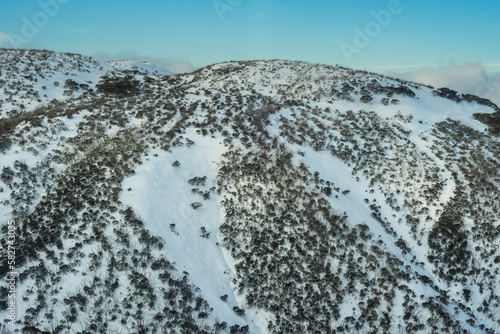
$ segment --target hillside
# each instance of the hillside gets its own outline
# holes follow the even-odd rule
[[[340,67],[277,60],[219,63],[185,74],[173,75],[152,65],[123,62],[102,63],[88,57],[44,51],[0,50],[0,214],[3,234],[0,273],[5,279],[9,270],[19,272],[16,288],[17,327],[4,323],[7,331],[31,326],[54,333],[497,333],[500,326],[500,231],[498,106],[482,98]],[[8,267],[9,221],[15,221],[15,268]],[[8,287],[0,292],[3,305],[9,303]]]

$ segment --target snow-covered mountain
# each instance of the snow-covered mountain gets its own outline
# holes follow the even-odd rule
[[[41,104],[50,102],[54,99],[63,100],[72,97],[78,97],[89,90],[94,89],[101,77],[107,73],[117,72],[128,73],[141,76],[168,75],[172,72],[146,62],[123,61],[101,62],[86,56],[74,54],[61,54],[48,51],[0,49],[0,61],[2,73],[0,73],[0,119],[5,118],[21,113],[26,110],[32,110]]]
[[[54,333],[495,333],[500,329],[499,108],[488,100],[443,88],[439,89],[345,68],[279,60],[219,63],[190,73],[174,75],[150,65],[125,62],[100,63],[88,57],[40,51],[1,50],[0,185],[0,222],[3,227],[1,273],[7,279],[10,271],[18,272],[15,291],[16,327],[9,325],[9,309],[2,310],[7,331],[31,327]],[[15,266],[8,264],[9,227],[15,225]],[[4,305],[12,301],[6,279],[0,295]]]
[[[137,71],[146,75],[169,75],[174,74],[170,71],[165,69],[146,61],[142,62],[128,61],[111,61],[108,63],[117,68],[121,69],[125,69],[133,71]]]

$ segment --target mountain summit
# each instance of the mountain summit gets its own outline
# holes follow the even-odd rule
[[[0,213],[3,237],[0,270],[4,283],[12,271],[18,273],[15,286],[15,326],[10,325],[9,310],[3,309],[4,330],[24,329],[63,333],[493,333],[500,327],[500,227],[499,108],[488,100],[443,88],[439,89],[346,68],[280,60],[230,62],[208,66],[191,73],[172,75],[149,64],[103,63],[81,55],[0,49]],[[15,264],[10,266],[9,239],[14,230]],[[4,306],[12,301],[8,287],[1,289],[0,298]]]

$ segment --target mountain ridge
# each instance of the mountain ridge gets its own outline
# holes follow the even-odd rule
[[[500,292],[495,280],[499,270],[498,230],[499,148],[495,127],[480,123],[477,114],[494,119],[499,107],[480,98],[345,68],[279,60],[218,63],[190,73],[165,76],[103,68],[84,57],[81,68],[95,78],[86,90],[76,68],[68,85],[74,93],[44,103],[30,97],[8,101],[0,120],[3,134],[0,215],[19,224],[18,291],[22,326],[33,326],[53,332],[108,332],[128,329],[137,332],[228,332],[420,332],[494,333],[500,321]],[[32,109],[13,112],[21,101],[31,102]],[[2,78],[16,72],[2,62]],[[48,282],[56,288],[46,292],[41,288]],[[6,274],[6,261],[2,261],[2,275]]]

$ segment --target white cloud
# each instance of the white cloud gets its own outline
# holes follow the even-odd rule
[[[485,67],[493,69],[497,66],[493,64],[484,65],[473,63],[468,64],[454,64],[446,66],[429,66],[406,72],[386,72],[387,75],[419,83],[431,85],[437,88],[446,87],[453,89],[461,93],[467,93],[476,95],[480,97],[489,99],[493,102],[500,106],[500,72],[486,71]]]
[[[190,62],[186,60],[170,58],[162,57],[146,57],[131,53],[124,53],[111,54],[101,53],[93,55],[94,58],[100,60],[104,61],[119,60],[128,60],[141,62],[143,61],[147,61],[153,64],[166,69],[174,73],[182,73],[191,72],[196,69]]]
[[[10,44],[10,46],[14,46],[18,44],[9,36],[5,33],[4,32],[0,32],[0,46],[4,46],[6,44]]]

